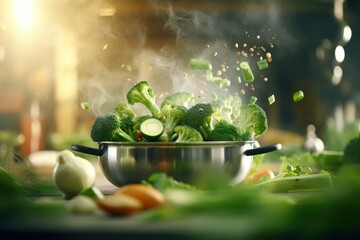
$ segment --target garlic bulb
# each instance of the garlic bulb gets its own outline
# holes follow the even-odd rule
[[[65,198],[69,199],[77,195],[88,188],[92,187],[94,185],[96,174],[95,169],[91,162],[83,158],[74,155],[71,151],[67,150],[63,150],[58,153],[57,157],[57,161],[55,166],[53,170],[53,179],[56,186],[61,192],[65,194]]]

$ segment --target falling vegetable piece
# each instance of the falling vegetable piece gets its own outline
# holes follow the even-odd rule
[[[252,96],[249,101],[250,104],[255,104],[257,101],[257,97],[253,96]]]
[[[254,76],[250,67],[248,63],[249,62],[241,62],[240,65],[241,72],[243,77],[243,80],[246,82],[253,82],[254,80]]]
[[[257,64],[260,70],[263,70],[268,68],[268,63],[266,59],[258,61],[257,60]]]
[[[212,68],[211,61],[206,59],[201,59],[191,58],[189,62],[190,68],[194,70],[212,70]]]
[[[270,105],[272,105],[275,101],[275,96],[273,93],[272,95],[268,97],[269,106]]]
[[[129,64],[122,64],[121,67],[125,69],[127,72],[131,72],[132,70],[132,66]]]
[[[228,87],[232,84],[231,83],[228,79],[226,79],[219,77],[215,77],[212,79],[210,80],[214,82],[214,83],[220,87],[224,87],[222,86]]]
[[[79,105],[81,105],[82,109],[86,110],[90,110],[90,104],[87,102],[83,102]]]
[[[304,98],[304,94],[303,91],[299,90],[300,91],[296,91],[293,95],[293,100],[294,102],[298,102],[300,101]]]

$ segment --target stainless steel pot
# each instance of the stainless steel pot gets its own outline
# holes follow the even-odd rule
[[[252,166],[253,156],[266,153],[277,150],[281,148],[280,144],[258,147],[258,142],[254,141],[247,141],[245,142],[186,142],[182,143],[166,142],[149,142],[135,143],[113,142],[99,142],[99,149],[78,145],[72,145],[72,149],[79,152],[85,153],[99,157],[101,168],[106,178],[113,184],[119,187],[125,184],[131,183],[135,183],[148,178],[153,172],[163,172],[177,180],[192,183],[204,174],[210,173],[229,178],[231,184],[237,184],[243,181],[248,174]]]

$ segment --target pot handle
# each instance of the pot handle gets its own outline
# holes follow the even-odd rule
[[[272,144],[274,145],[270,145],[256,148],[246,150],[242,153],[248,156],[258,155],[274,151],[279,150],[283,147],[282,146],[281,144]]]
[[[88,154],[98,156],[102,156],[105,152],[107,148],[107,145],[106,145],[102,148],[97,149],[95,148],[79,145],[73,144],[75,145],[71,145],[71,149],[79,152]]]

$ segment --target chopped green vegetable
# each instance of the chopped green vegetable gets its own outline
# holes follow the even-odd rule
[[[189,62],[190,68],[194,70],[212,70],[212,68],[211,61],[206,59],[201,59],[191,58]]]
[[[254,80],[254,76],[250,67],[249,63],[247,62],[241,62],[240,65],[241,72],[244,80],[246,82],[253,82]]]
[[[89,103],[87,102],[83,102],[80,104],[82,109],[86,110],[90,110],[90,108],[91,108]]]
[[[160,110],[155,100],[155,96],[152,89],[147,81],[143,81],[136,84],[131,88],[127,94],[127,99],[129,103],[129,104],[133,105],[137,103],[143,104],[152,114],[155,117],[157,117],[160,111]]]
[[[163,124],[159,119],[155,118],[152,117],[145,120],[141,123],[140,128],[141,133],[144,138],[151,141],[157,140],[163,133],[165,128]]]
[[[240,76],[238,76],[237,79],[238,83],[241,83],[242,81]]]
[[[255,104],[257,101],[257,97],[253,96],[252,96],[249,101],[250,104]]]
[[[127,72],[131,72],[132,70],[132,66],[129,64],[122,64],[122,66],[121,67],[125,69]]]
[[[231,81],[230,80],[219,77],[215,77],[210,80],[212,81],[217,85],[220,87],[229,87],[231,85]]]
[[[268,97],[269,106],[270,105],[272,105],[275,101],[275,96],[273,93],[272,95]]]
[[[268,63],[266,59],[258,61],[257,60],[257,64],[260,70],[263,70],[268,68]]]
[[[297,102],[301,101],[304,97],[304,95],[303,91],[299,90],[300,91],[296,91],[294,94],[293,92],[293,101],[296,102]]]

